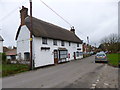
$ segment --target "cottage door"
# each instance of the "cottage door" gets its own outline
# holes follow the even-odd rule
[[[54,64],[58,64],[58,51],[56,50],[54,50]]]
[[[76,59],[76,53],[75,52],[73,53],[74,59],[75,61]]]

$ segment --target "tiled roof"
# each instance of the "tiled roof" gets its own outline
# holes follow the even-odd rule
[[[10,50],[6,52],[5,52],[7,56],[13,55],[17,55],[17,50],[15,49],[11,49],[13,50]]]

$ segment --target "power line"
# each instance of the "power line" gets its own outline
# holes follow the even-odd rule
[[[14,9],[7,14],[5,16],[0,19],[0,21],[2,21],[6,19],[11,15],[14,13],[12,12],[15,12],[18,8],[18,7]]]
[[[78,29],[77,31],[83,35],[85,37],[87,37],[87,35],[86,35],[80,31]]]
[[[44,2],[41,0],[40,1],[51,10],[58,16],[68,24],[69,24],[70,28],[71,27],[73,26],[66,20],[61,16],[54,10]]]
[[[73,26],[66,20],[61,16],[54,10],[44,2],[41,0],[40,1],[51,10],[58,16],[62,19],[67,23],[70,25],[71,28]],[[83,36],[87,37],[87,35],[86,35],[81,32],[78,30],[78,32],[80,32],[82,34],[84,35]]]
[[[4,17],[1,18],[0,21],[2,21],[6,19],[16,11],[19,7],[19,6],[16,8],[15,8],[4,16]],[[23,2],[22,4],[25,3],[27,2]]]
[[[68,24],[69,24],[70,28],[71,27],[73,26],[66,20],[61,16],[54,10],[44,2],[41,0],[40,0],[43,4],[51,10],[58,16]],[[86,39],[87,35],[84,34],[78,30],[76,31],[80,32]]]
[[[80,33],[80,34],[86,38],[88,36],[82,32],[77,28],[76,31]]]

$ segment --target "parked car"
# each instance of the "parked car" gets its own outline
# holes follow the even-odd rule
[[[100,52],[96,54],[95,57],[95,63],[100,62],[106,62],[107,63],[108,62],[106,54],[104,52]]]

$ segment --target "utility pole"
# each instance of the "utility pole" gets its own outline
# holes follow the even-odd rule
[[[87,42],[89,46],[89,37],[87,35]]]
[[[32,32],[31,32],[33,28],[32,27],[32,0],[28,0],[30,1],[30,70],[33,70],[33,65],[32,52]]]
[[[90,51],[89,41],[89,37],[87,35],[87,39],[88,47],[87,45],[88,51],[89,53]]]
[[[95,44],[95,49],[96,47],[96,42]]]

